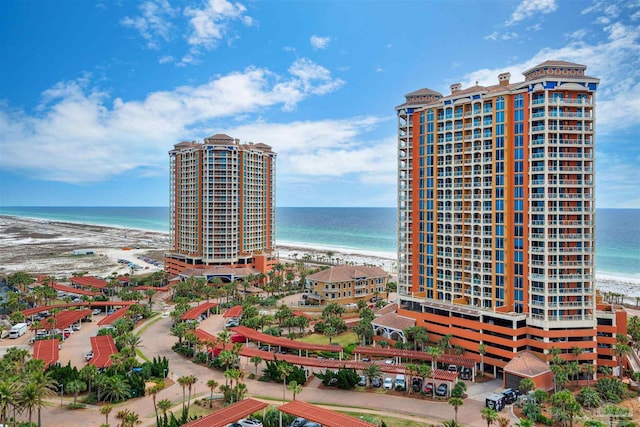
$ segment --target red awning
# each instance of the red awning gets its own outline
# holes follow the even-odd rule
[[[241,305],[237,305],[228,309],[223,315],[224,318],[235,317],[240,317],[242,314],[243,310]]]
[[[241,335],[250,340],[277,346],[279,346],[297,350],[318,351],[342,352],[343,348],[341,345],[333,345],[315,344],[292,340],[280,337],[276,337],[266,334],[261,333],[254,329],[243,326],[238,326],[230,329],[234,332]]]
[[[98,368],[103,368],[111,366],[112,362],[110,355],[118,353],[113,337],[110,335],[105,335],[101,336],[90,337],[90,340],[94,356],[89,362],[90,364],[94,365]]]
[[[59,358],[59,343],[58,339],[50,339],[48,340],[41,340],[35,341],[34,345],[33,354],[33,358],[43,360],[45,367],[47,367],[57,362]]]
[[[107,316],[98,322],[98,326],[108,325],[112,325],[115,321],[123,317],[127,314],[128,307],[124,307]]]

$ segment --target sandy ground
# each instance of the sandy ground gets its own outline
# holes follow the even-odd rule
[[[132,273],[131,269],[117,262],[118,259],[124,259],[142,266],[132,274],[144,274],[157,271],[159,267],[146,263],[137,257],[144,256],[160,261],[169,244],[168,234],[156,232],[110,227],[4,216],[0,216],[0,274],[10,274],[21,270],[33,274],[50,274],[57,278],[70,276],[74,272],[82,272],[103,277],[115,274]],[[619,275],[596,273],[597,288],[604,292],[615,292],[625,295],[633,303],[636,297],[640,297],[640,277],[631,277]],[[343,262],[349,262],[379,266],[392,274],[396,273],[397,265],[392,254],[382,253],[356,253],[335,249],[333,256]],[[277,246],[278,254],[281,259],[287,261],[301,258],[308,253],[314,261],[318,255],[326,258],[328,250],[315,248],[311,245]],[[74,249],[95,249],[96,255],[73,256]]]

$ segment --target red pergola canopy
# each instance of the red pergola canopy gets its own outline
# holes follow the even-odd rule
[[[197,306],[192,308],[186,312],[181,316],[180,320],[194,320],[204,313],[211,309],[217,307],[217,303],[209,302]]]
[[[223,427],[251,414],[266,408],[268,404],[250,398],[244,400],[222,409],[216,411],[206,416],[190,422],[184,425],[184,427]]]
[[[427,353],[422,351],[406,350],[402,350],[393,348],[369,347],[358,346],[353,351],[354,354],[359,354],[375,356],[390,357],[400,357],[408,359],[425,360],[432,361],[432,357]],[[472,368],[476,365],[473,359],[460,356],[443,354],[437,358],[437,362]]]
[[[243,326],[239,326],[231,328],[232,331],[245,337],[253,341],[257,341],[268,344],[283,347],[299,350],[318,351],[342,352],[344,348],[340,345],[332,345],[314,344],[297,341],[279,337],[275,337],[267,334],[260,333],[254,329]]]
[[[33,358],[43,360],[45,367],[47,367],[57,362],[59,358],[59,343],[58,339],[51,339],[47,340],[40,340],[35,342],[33,352]]]
[[[103,368],[111,366],[112,362],[110,355],[118,353],[113,337],[110,335],[100,336],[90,337],[90,340],[94,356],[88,363],[95,365],[98,368]]]
[[[236,317],[238,317],[242,315],[243,311],[243,309],[241,305],[237,305],[228,309],[223,315],[223,318]]]
[[[98,322],[98,326],[109,325],[113,324],[115,321],[123,317],[127,314],[128,307],[124,307],[107,316]]]
[[[322,408],[300,401],[292,401],[277,408],[283,412],[312,421],[319,423],[327,427],[376,427],[375,425],[353,417],[330,410]]]

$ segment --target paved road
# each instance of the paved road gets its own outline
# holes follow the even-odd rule
[[[453,408],[445,402],[434,402],[406,397],[367,392],[346,391],[335,389],[330,390],[318,388],[319,380],[315,379],[298,395],[301,400],[329,405],[360,407],[379,411],[389,407],[388,413],[425,417],[435,422],[453,418]],[[161,318],[144,331],[140,348],[147,357],[168,357],[170,368],[169,378],[174,380],[184,375],[195,375],[198,379],[193,392],[193,398],[201,398],[210,394],[205,382],[213,378],[221,384],[225,384],[222,372],[198,365],[172,351],[171,347],[178,339],[169,334],[172,318]],[[52,406],[45,408],[43,414],[44,426],[74,426],[99,427],[104,421],[104,417],[99,415],[97,406],[72,412],[59,406],[59,401]],[[458,421],[466,425],[481,427],[485,425],[479,414],[484,405],[484,396],[487,392],[495,390],[500,385],[494,382],[471,386],[469,390],[470,398],[466,399],[458,414]],[[60,359],[75,361],[79,359],[78,366],[84,366],[83,352],[89,350],[88,339],[97,322],[93,321],[90,328],[83,326],[83,330],[78,332],[65,344]],[[120,410],[126,408],[140,415],[143,427],[155,426],[155,418],[151,396],[141,398],[131,400],[117,406],[110,416],[110,423],[115,426],[115,413]],[[249,395],[278,400],[282,398],[282,384],[267,383],[246,379]],[[182,401],[182,389],[176,382],[159,393],[157,400],[170,399],[178,409]],[[200,327],[215,335],[222,329],[224,321],[221,315],[213,315],[201,323]],[[241,363],[247,374],[254,372],[255,368],[246,358],[242,358]],[[287,390],[287,399],[292,397]]]

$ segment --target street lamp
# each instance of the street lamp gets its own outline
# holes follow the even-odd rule
[[[167,369],[165,368],[163,369],[164,375],[164,377],[162,378],[166,379],[167,377]]]
[[[64,384],[59,384],[59,385],[61,389],[61,401],[60,406],[63,406],[63,396],[64,388]]]

